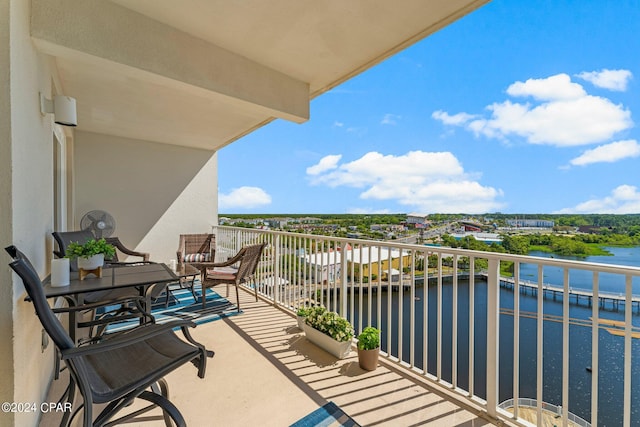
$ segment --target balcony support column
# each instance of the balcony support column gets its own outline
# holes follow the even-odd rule
[[[497,410],[499,394],[498,384],[499,368],[499,312],[500,306],[499,267],[499,259],[489,259],[487,290],[487,352],[486,359],[487,363],[486,370],[487,376],[486,389],[487,411],[488,415],[493,418],[497,418]]]

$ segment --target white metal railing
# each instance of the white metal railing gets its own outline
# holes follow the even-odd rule
[[[218,226],[212,229],[216,236],[217,260],[227,259],[245,245],[257,242],[267,243],[256,277],[255,285],[261,295],[282,308],[293,311],[303,304],[320,303],[348,318],[354,325],[357,334],[370,324],[382,330],[381,350],[388,359],[484,407],[488,415],[495,418],[519,418],[519,409],[533,402],[539,420],[547,404],[570,409],[561,411],[559,422],[566,427],[575,410],[577,418],[590,419],[591,425],[597,425],[600,412],[611,423],[611,417],[619,416],[619,425],[632,425],[632,407],[640,405],[640,396],[631,394],[632,370],[640,368],[640,354],[633,354],[632,338],[640,337],[640,318],[634,311],[634,303],[640,313],[640,287],[640,268],[633,267],[415,245]],[[591,292],[591,308],[569,300],[573,288]],[[500,403],[512,398],[513,415],[500,410]],[[623,294],[615,305],[608,306],[606,295]],[[500,270],[507,265],[512,265],[508,281]],[[549,283],[555,285],[553,296],[542,289]],[[531,282],[537,283],[537,293],[529,295]],[[591,384],[578,389],[575,384],[585,379]],[[524,401],[521,395],[535,395],[536,399]],[[615,396],[605,395],[617,389]],[[501,346],[510,350],[500,352]]]

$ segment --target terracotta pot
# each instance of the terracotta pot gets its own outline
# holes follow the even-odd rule
[[[358,349],[358,353],[359,365],[362,369],[369,371],[373,371],[377,368],[379,355],[379,348],[370,350],[366,350]]]

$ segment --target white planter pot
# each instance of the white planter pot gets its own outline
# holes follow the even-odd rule
[[[94,270],[99,267],[101,267],[104,263],[104,254],[98,254],[87,258],[83,257],[78,257],[77,260],[78,267],[86,271],[90,270]]]
[[[344,359],[350,355],[352,341],[341,342],[337,341],[325,334],[304,323],[303,325],[303,329],[308,340],[333,355],[339,359]]]
[[[304,330],[304,326],[306,317],[302,316],[297,316],[297,324],[299,329]]]

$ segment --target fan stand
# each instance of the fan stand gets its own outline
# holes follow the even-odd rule
[[[95,269],[87,270],[80,268],[78,269],[79,273],[79,279],[82,281],[89,274],[94,274],[99,278],[103,277],[102,276],[102,266],[100,266]]]

